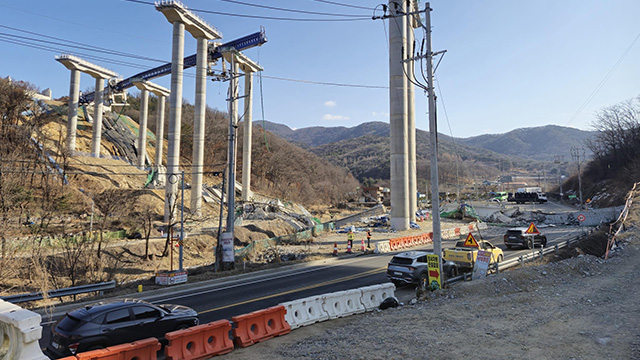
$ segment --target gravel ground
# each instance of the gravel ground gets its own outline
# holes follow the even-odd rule
[[[607,260],[587,255],[506,272],[482,280],[458,284],[444,290],[429,294],[427,298],[406,306],[333,320],[294,330],[289,334],[243,349],[237,349],[224,357],[231,359],[280,359],[284,358],[325,359],[509,359],[515,358],[536,359],[640,359],[640,281],[637,275],[640,252],[640,231],[636,225],[630,227],[622,237],[625,241]]]

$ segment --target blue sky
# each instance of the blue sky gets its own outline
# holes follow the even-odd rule
[[[436,72],[439,88],[439,131],[459,138],[491,133],[503,133],[516,128],[553,124],[589,130],[597,109],[640,95],[640,39],[629,49],[640,33],[640,0],[544,0],[533,2],[506,0],[437,0],[431,2],[434,50],[448,50]],[[246,55],[264,66],[264,76],[319,82],[380,86],[388,86],[387,24],[380,20],[333,22],[283,21],[237,17],[195,12],[221,31],[225,42],[258,31],[264,25],[268,39],[266,45],[246,51]],[[153,6],[121,0],[51,1],[22,0],[0,3],[0,40],[20,36],[42,39],[38,36],[6,28],[12,27],[76,42],[167,61],[171,58],[171,25]],[[389,103],[387,89],[332,86],[264,78],[262,95],[266,120],[285,124],[293,128],[313,126],[354,126],[367,121],[388,121]],[[0,41],[0,75],[28,81],[42,88],[51,88],[55,97],[66,95],[69,88],[69,72],[53,58],[61,52],[40,50]],[[249,15],[296,18],[335,19],[340,17],[276,11],[217,0],[185,0],[188,8]],[[315,0],[242,0],[242,2],[306,11],[371,16],[373,11],[342,6]],[[208,106],[225,110],[227,83],[208,82],[207,100]],[[428,130],[426,95],[416,90],[417,115],[416,127]],[[97,60],[89,60],[127,77],[143,69]],[[195,91],[194,68],[185,75],[183,94],[192,103]],[[161,63],[92,53],[97,55],[150,68]],[[346,0],[346,4],[373,8],[380,3],[372,0]],[[254,119],[261,119],[260,90],[255,86]],[[185,33],[185,56],[195,53],[195,39]],[[81,89],[93,87],[94,79],[82,74]],[[170,88],[168,76],[153,81]]]

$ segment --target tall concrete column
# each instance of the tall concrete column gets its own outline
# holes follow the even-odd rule
[[[251,186],[251,178],[252,144],[252,114],[253,74],[252,72],[245,72],[244,93],[245,91],[244,106],[244,124],[243,147],[242,199],[244,201],[248,201],[252,197]]]
[[[227,231],[233,233],[235,219],[233,215],[235,212],[235,190],[236,174],[235,170],[236,148],[236,130],[238,119],[238,100],[238,83],[239,65],[234,55],[233,57],[232,55],[231,66],[230,95],[230,105],[229,114],[230,118],[229,135],[228,157],[227,186],[227,197],[228,201],[227,206],[229,215],[227,219]]]
[[[416,139],[415,116],[415,86],[411,81],[407,81],[407,118],[408,140],[408,163],[409,185],[409,218],[411,222],[416,222],[417,202],[417,175],[416,152]],[[408,17],[406,27],[406,44],[405,48],[406,58],[412,57],[414,52],[414,31],[412,17]],[[405,63],[407,73],[415,83],[413,76],[414,72],[414,61],[409,61]],[[409,10],[410,12],[418,10],[411,7]]]
[[[207,39],[200,36],[197,40],[196,71],[196,83],[194,117],[193,150],[191,199],[191,213],[200,216],[202,204],[202,193],[204,162],[205,119],[206,109],[206,86],[207,64]]]
[[[165,189],[165,208],[164,221],[168,221],[175,209],[175,203],[177,198],[178,180],[180,172],[179,169],[179,157],[182,107],[183,69],[184,63],[183,59],[184,55],[184,24],[178,21],[173,23],[173,39],[172,56],[171,79],[170,110],[168,136],[167,175],[167,181]]]
[[[163,150],[164,136],[164,127],[165,105],[165,96],[160,95],[158,98],[157,114],[156,123],[156,155],[155,162],[156,168],[162,165]]]
[[[147,133],[148,111],[148,106],[149,94],[148,90],[142,88],[141,92],[140,115],[139,129],[138,144],[137,148],[138,152],[138,159],[137,166],[140,170],[144,170],[145,166],[146,150],[146,137]]]
[[[406,78],[403,69],[403,49],[405,42],[405,36],[406,17],[400,14],[404,12],[404,1],[398,0],[389,0],[390,13],[389,24],[389,67],[390,81],[389,85],[390,107],[390,140],[391,162],[390,166],[391,186],[391,213],[390,220],[392,229],[401,231],[409,228],[409,219],[408,146]]]
[[[103,95],[104,87],[104,79],[99,77],[95,79],[94,106],[94,120],[93,124],[92,145],[92,153],[91,151],[93,157],[100,157],[101,145],[102,121],[103,105],[104,99]]]
[[[67,139],[66,146],[72,156],[75,151],[77,123],[77,115],[79,99],[80,83],[80,71],[76,69],[71,69],[68,109],[68,118]]]

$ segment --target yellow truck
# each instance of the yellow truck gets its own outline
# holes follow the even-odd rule
[[[471,237],[472,241],[470,241],[468,237],[467,240],[462,240],[457,242],[454,248],[444,249],[443,252],[443,259],[449,261],[455,262],[459,267],[473,269],[477,256],[479,250],[490,251],[492,255],[491,256],[490,264],[493,264],[497,262],[502,262],[503,258],[503,250],[486,241],[477,241]]]

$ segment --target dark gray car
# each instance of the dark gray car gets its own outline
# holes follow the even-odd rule
[[[508,229],[504,236],[504,244],[506,245],[507,249],[511,249],[513,246],[517,246],[526,248],[531,249],[538,245],[545,247],[547,243],[547,239],[545,235],[539,234],[535,234],[527,233],[527,228],[511,228],[513,229]]]
[[[387,278],[397,285],[406,284],[418,284],[421,282],[428,282],[428,272],[427,255],[434,253],[422,251],[410,251],[400,253],[394,256],[388,264],[387,271]],[[449,261],[443,261],[443,276],[441,277],[443,281],[447,278],[451,278],[458,275],[457,265],[453,262]]]
[[[188,307],[180,305],[155,305],[138,299],[124,299],[107,302],[101,302],[83,307],[70,312],[52,326],[52,336],[47,348],[48,354],[57,358],[115,345],[153,337],[164,340],[164,335],[169,332],[194,326],[199,324],[198,315],[196,311]]]

